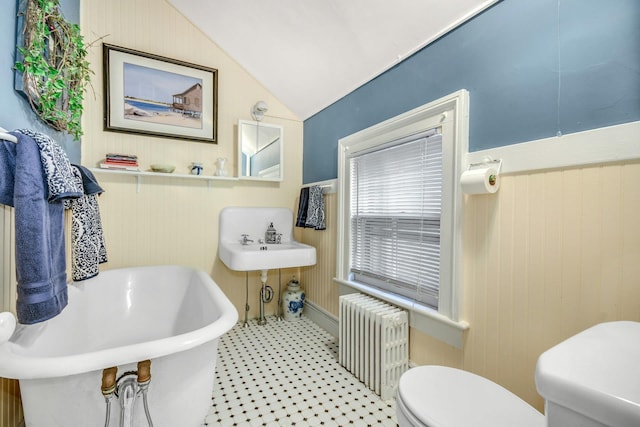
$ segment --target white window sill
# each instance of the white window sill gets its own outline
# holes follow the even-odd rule
[[[414,302],[412,300],[398,296],[392,295],[356,282],[334,278],[334,281],[340,285],[339,295],[352,293],[356,291],[370,295],[405,309],[409,312],[409,317],[410,327],[414,328],[422,332],[457,348],[461,349],[463,346],[463,340],[464,332],[469,329],[469,324],[465,321],[454,321],[432,309]]]

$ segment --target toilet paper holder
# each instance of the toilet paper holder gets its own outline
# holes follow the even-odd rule
[[[502,163],[502,159],[495,159],[495,160],[488,156],[484,158],[483,157],[482,161],[468,164],[467,169],[467,171],[478,168],[483,167],[487,167],[491,165],[494,166],[497,164],[497,173],[500,174],[501,170]]]
[[[468,164],[467,169],[460,177],[460,184],[463,192],[467,194],[491,194],[497,192],[500,186],[500,175],[502,164],[502,159],[495,160],[489,157],[485,157],[482,161]]]

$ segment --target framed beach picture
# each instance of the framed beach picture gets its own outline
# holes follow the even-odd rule
[[[104,115],[106,131],[124,132],[213,143],[217,143],[217,70],[181,61],[103,43],[103,58],[105,101]]]

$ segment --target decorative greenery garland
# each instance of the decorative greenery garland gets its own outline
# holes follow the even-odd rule
[[[34,112],[52,128],[69,133],[77,140],[82,136],[81,120],[84,93],[92,72],[86,58],[87,52],[79,26],[65,20],[60,11],[59,0],[25,0],[27,4],[24,19],[24,46],[17,49],[24,58],[15,64],[15,69],[23,73],[24,90]]]

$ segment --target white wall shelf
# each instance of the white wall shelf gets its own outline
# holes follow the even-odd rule
[[[97,174],[126,175],[135,177],[137,182],[137,187],[136,191],[140,193],[140,189],[143,177],[149,177],[153,179],[160,178],[174,178],[194,180],[203,180],[207,182],[208,189],[210,190],[212,181],[238,181],[239,177],[229,177],[206,175],[198,175],[174,173],[167,173],[148,171],[135,171],[119,170],[100,168],[90,168],[91,171]]]

